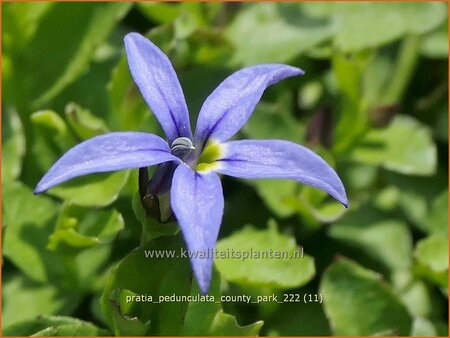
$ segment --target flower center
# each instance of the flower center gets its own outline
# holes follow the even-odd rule
[[[195,149],[192,142],[189,138],[185,137],[179,137],[172,142],[171,149],[171,153],[182,160],[186,160],[191,152]]]
[[[222,157],[223,153],[223,146],[217,142],[213,141],[209,141],[203,150],[197,162],[196,169],[198,171],[208,171],[214,169],[218,163],[216,161]]]

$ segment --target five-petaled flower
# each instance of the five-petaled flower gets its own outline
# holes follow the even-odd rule
[[[167,137],[167,141],[156,135],[140,132],[114,132],[94,137],[79,144],[68,151],[54,164],[37,185],[34,193],[39,193],[68,180],[83,175],[132,168],[140,168],[160,164],[155,174],[170,181],[166,188],[170,193],[170,205],[180,227],[188,249],[192,252],[207,252],[215,247],[223,214],[224,200],[219,174],[249,179],[268,178],[290,179],[316,187],[328,193],[344,205],[349,206],[343,184],[334,170],[320,157],[309,149],[291,142],[280,140],[228,140],[238,132],[248,120],[266,88],[282,79],[303,74],[303,70],[283,64],[264,64],[247,67],[236,72],[224,80],[205,101],[200,111],[194,136],[191,131],[188,111],[183,92],[173,67],[167,56],[146,38],[136,33],[130,33],[125,38],[125,47],[131,74],[142,95],[161,125]],[[212,273],[212,259],[196,258],[194,254],[191,262],[194,274],[202,292],[208,291]]]

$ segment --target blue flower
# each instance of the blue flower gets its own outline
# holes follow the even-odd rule
[[[54,164],[37,185],[34,193],[39,193],[68,180],[82,175],[133,168],[141,168],[161,164],[155,174],[160,180],[165,177],[171,180],[167,186],[170,191],[170,205],[180,227],[189,251],[198,254],[190,260],[194,274],[202,292],[207,293],[212,273],[212,259],[207,259],[198,252],[210,252],[215,246],[223,214],[224,200],[219,174],[248,179],[269,178],[290,179],[316,187],[328,193],[344,205],[349,206],[343,184],[334,170],[320,157],[308,148],[283,140],[228,140],[240,130],[249,118],[266,88],[282,79],[303,74],[303,70],[283,64],[261,64],[241,69],[224,80],[205,101],[200,111],[194,136],[191,130],[188,111],[183,92],[170,60],[151,41],[136,33],[129,33],[124,40],[131,74],[142,95],[161,125],[167,137],[167,141],[156,135],[140,132],[114,132],[98,136],[80,143],[68,151]]]

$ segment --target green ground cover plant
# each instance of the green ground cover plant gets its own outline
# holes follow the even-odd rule
[[[361,335],[448,336],[448,27],[446,2],[386,3],[355,2],[247,3],[107,3],[77,3],[23,2],[2,4],[2,332],[3,336],[32,335],[62,336],[227,335]],[[323,191],[288,180],[246,180],[221,176],[225,206],[216,248],[223,256],[214,258],[212,278],[207,295],[196,283],[179,227],[173,217],[160,224],[139,195],[140,170],[132,169],[79,177],[37,195],[32,193],[40,179],[67,150],[92,137],[118,131],[138,131],[166,136],[132,79],[127,62],[123,40],[129,32],[139,32],[161,49],[172,62],[184,91],[193,128],[204,99],[229,75],[244,67],[265,63],[282,63],[305,70],[305,75],[286,79],[267,89],[251,117],[234,139],[279,139],[305,145],[321,156],[338,173],[346,189],[350,207],[346,208]],[[175,252],[179,258],[153,256],[157,252]]]

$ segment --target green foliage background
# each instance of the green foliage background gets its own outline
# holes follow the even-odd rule
[[[2,174],[3,218],[2,317],[3,335],[322,335],[448,335],[448,271],[448,33],[447,3],[171,3],[39,3],[2,3]],[[287,63],[306,70],[304,77],[283,81],[267,91],[252,117],[238,137],[287,139],[311,147],[336,168],[347,189],[351,205],[348,211],[318,190],[288,181],[245,181],[223,178],[226,205],[218,249],[286,250],[293,253],[300,244],[304,249],[304,259],[216,260],[211,295],[278,295],[301,295],[291,302],[235,303],[126,303],[126,295],[198,294],[186,260],[151,260],[143,258],[142,249],[178,249],[182,243],[180,235],[160,236],[176,232],[174,225],[165,228],[144,219],[136,201],[137,170],[82,177],[38,196],[31,194],[35,184],[57,158],[80,141],[108,131],[135,130],[162,133],[130,78],[121,39],[129,31],[143,32],[169,55],[180,77],[194,123],[202,101],[225,77],[241,67],[257,63]],[[321,302],[303,303],[304,295],[318,295]]]

